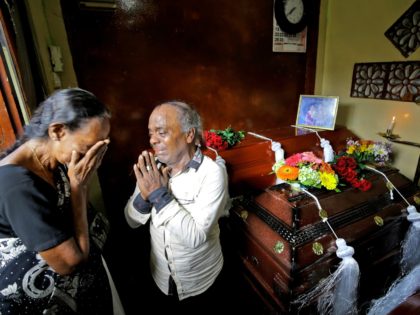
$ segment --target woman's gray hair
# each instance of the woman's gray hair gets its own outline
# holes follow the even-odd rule
[[[183,132],[187,132],[194,127],[195,130],[195,144],[199,146],[202,142],[202,134],[203,130],[201,118],[197,111],[192,107],[186,103],[181,101],[170,101],[160,104],[162,105],[167,104],[173,106],[177,109],[179,115],[178,115],[182,128]]]

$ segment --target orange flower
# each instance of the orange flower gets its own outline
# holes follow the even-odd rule
[[[283,165],[276,171],[276,175],[279,179],[286,180],[293,180],[297,179],[299,171],[300,170],[296,167],[291,166],[287,165]]]
[[[331,174],[335,173],[330,164],[323,162],[322,163],[319,169],[321,171],[319,172],[323,172],[326,173]]]

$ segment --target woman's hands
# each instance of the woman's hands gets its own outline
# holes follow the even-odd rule
[[[90,248],[89,237],[89,232],[87,216],[87,194],[89,181],[91,180],[92,176],[99,166],[110,142],[108,138],[94,144],[84,155],[74,150],[71,155],[71,159],[68,165],[68,173],[71,189],[71,198],[73,222],[74,237],[65,242],[65,249],[70,253],[73,253],[68,256],[75,260],[73,262],[68,265],[76,265],[88,258]]]
[[[147,151],[143,151],[138,157],[138,161],[133,167],[137,181],[137,184],[143,199],[147,200],[150,194],[157,189],[161,187],[167,187],[169,179],[169,167],[158,167],[152,153]]]
[[[103,158],[110,142],[109,138],[98,142],[94,145],[83,155],[76,151],[72,151],[71,161],[68,165],[68,174],[71,184],[87,186],[92,177],[94,173],[100,166]]]

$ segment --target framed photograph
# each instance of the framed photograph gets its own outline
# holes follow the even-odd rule
[[[296,129],[295,127],[295,135],[297,136],[309,134],[314,132],[310,130],[297,127]]]
[[[330,130],[334,130],[337,112],[339,96],[329,96],[307,95],[300,95],[299,103],[296,121],[296,127],[302,126],[302,127],[323,129]]]

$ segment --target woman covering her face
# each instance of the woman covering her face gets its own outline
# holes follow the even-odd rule
[[[107,223],[105,218],[88,207],[88,196],[87,187],[94,173],[100,165],[109,143],[110,121],[110,112],[92,93],[76,88],[57,91],[40,104],[21,137],[1,156],[0,165],[0,314],[112,314],[113,305],[109,282],[101,255],[101,249],[106,238]]]

